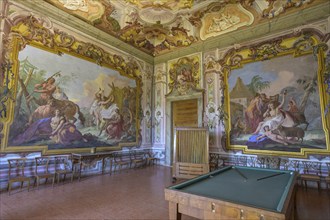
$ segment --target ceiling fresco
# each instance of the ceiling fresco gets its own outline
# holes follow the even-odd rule
[[[97,0],[45,0],[60,9],[133,46],[151,55],[155,56],[189,46],[197,42],[206,40],[209,38],[225,34],[240,29],[273,19],[285,13],[289,13],[309,7],[322,2],[314,0],[207,0]]]

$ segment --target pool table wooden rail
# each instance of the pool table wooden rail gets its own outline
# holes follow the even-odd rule
[[[297,189],[292,189],[292,192],[288,192],[293,195],[287,198],[291,198],[285,202],[282,212],[275,212],[263,209],[256,208],[224,201],[186,193],[169,189],[165,189],[165,199],[169,201],[169,219],[181,219],[181,215],[183,214],[195,217],[201,219],[228,219],[271,220],[281,220],[294,219],[294,214],[295,210],[294,206],[295,202],[295,190]]]

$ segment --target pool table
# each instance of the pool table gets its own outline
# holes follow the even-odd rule
[[[228,166],[197,177],[181,183],[165,188],[165,198],[169,203],[169,219],[180,219],[182,214],[192,216],[201,219],[256,219],[260,220],[273,219],[293,219],[295,215],[295,204],[297,175],[294,171],[289,171],[247,167],[232,166]]]

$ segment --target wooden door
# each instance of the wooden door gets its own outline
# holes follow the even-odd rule
[[[172,130],[176,127],[198,127],[198,100],[196,99],[193,99],[189,100],[183,100],[172,102]]]
[[[198,100],[196,99],[192,99],[190,100],[184,100],[176,101],[172,102],[172,115],[171,144],[171,164],[173,164],[173,145],[174,139],[173,141],[174,133],[174,128],[177,127],[198,127]]]

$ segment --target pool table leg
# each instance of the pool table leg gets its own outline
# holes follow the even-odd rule
[[[179,212],[178,207],[178,203],[173,202],[169,202],[169,219],[172,220],[181,220],[181,218],[182,214],[180,213]]]

